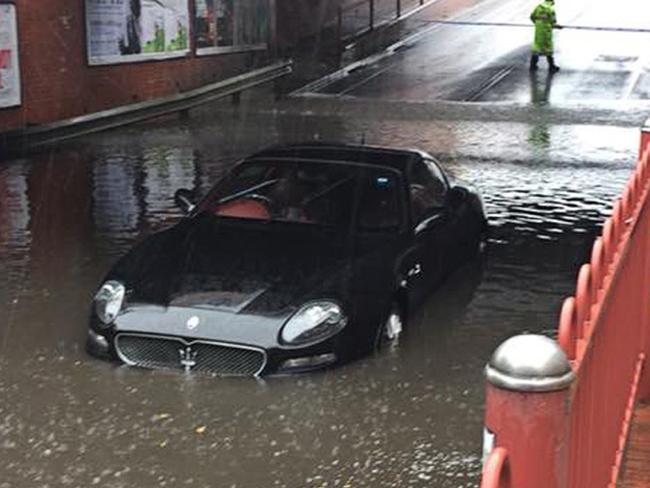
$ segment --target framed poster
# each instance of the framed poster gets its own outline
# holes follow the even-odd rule
[[[18,47],[17,24],[16,7],[12,4],[4,4],[0,3],[0,109],[3,108],[13,107],[21,105],[21,94],[20,71]]]
[[[88,61],[89,65],[103,65],[182,57],[189,53],[189,0],[86,0],[86,36]]]
[[[253,50],[263,50],[267,48],[271,15],[269,0],[195,0],[195,32],[196,50],[198,55],[204,55]]]

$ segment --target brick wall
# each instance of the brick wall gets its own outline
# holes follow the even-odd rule
[[[22,107],[0,109],[0,132],[77,116],[125,104],[188,90],[210,82],[229,77],[264,62],[265,53],[244,53],[197,57],[191,54],[186,58],[92,67],[87,66],[84,7],[84,0],[13,0],[17,10],[22,92]]]

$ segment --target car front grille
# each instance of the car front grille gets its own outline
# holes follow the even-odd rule
[[[206,341],[197,341],[187,342],[180,338],[139,334],[128,334],[124,333],[118,335],[115,340],[116,351],[121,360],[129,365],[152,369],[176,369],[211,374],[219,376],[256,376],[260,374],[266,363],[266,355],[263,350]]]

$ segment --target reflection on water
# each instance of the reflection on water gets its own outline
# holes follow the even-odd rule
[[[99,239],[126,240],[125,249],[129,241],[137,235],[139,225],[142,191],[140,195],[136,195],[139,174],[139,167],[140,157],[128,158],[121,155],[113,155],[94,164],[93,185],[93,219]]]
[[[528,142],[531,147],[538,158],[548,157],[548,152],[551,146],[551,136],[549,124],[545,119],[544,113],[540,111],[539,115],[531,126]],[[550,100],[551,90],[553,75],[548,71],[541,77],[539,71],[533,71],[529,73],[531,93],[531,102],[534,107],[542,107],[548,104]]]
[[[541,74],[538,70],[529,73],[531,93],[531,103],[535,106],[542,106],[547,105],[550,101],[551,90],[553,77],[553,74],[547,71]]]
[[[10,251],[18,253],[26,249],[30,241],[29,222],[29,202],[27,196],[27,183],[26,179],[27,163],[17,162],[6,167],[0,167],[0,196],[2,203],[0,217],[0,251]]]
[[[483,390],[482,368],[493,348],[508,335],[523,331],[552,333],[561,297],[571,291],[578,264],[586,259],[591,240],[629,173],[636,145],[636,130],[615,127],[545,126],[542,152],[534,134],[538,121],[529,124],[344,120],[336,117],[282,116],[229,118],[223,115],[210,120],[196,119],[181,126],[167,122],[94,136],[0,167],[0,276],[0,305],[3,309],[0,336],[0,486],[180,486],[429,486],[444,487],[475,486],[480,467]],[[416,314],[398,349],[322,374],[255,381],[218,380],[120,368],[88,358],[83,351],[87,311],[93,292],[113,260],[139,239],[179,218],[171,197],[178,187],[196,188],[200,194],[238,157],[271,143],[313,138],[316,133],[322,139],[356,141],[364,133],[368,143],[417,147],[434,152],[454,175],[481,188],[492,227],[487,257],[462,268]]]

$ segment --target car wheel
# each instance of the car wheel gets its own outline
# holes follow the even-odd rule
[[[380,350],[392,344],[397,344],[399,338],[403,330],[404,324],[403,314],[398,304],[394,303],[391,307],[389,312],[378,328],[376,342],[376,349]]]

